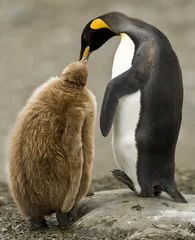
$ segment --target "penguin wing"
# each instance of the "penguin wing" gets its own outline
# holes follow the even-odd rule
[[[150,73],[150,65],[148,61],[142,57],[136,56],[135,60],[131,68],[125,72],[111,80],[108,84],[106,88],[102,104],[101,112],[100,117],[100,126],[102,135],[105,137],[109,134],[114,118],[119,101],[119,99],[126,95],[131,94],[137,91],[145,85],[145,84],[149,79],[151,74]]]

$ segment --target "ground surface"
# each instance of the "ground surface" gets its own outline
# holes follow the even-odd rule
[[[30,240],[37,239],[41,240],[47,239],[51,240],[56,239],[82,239],[86,240],[91,239],[105,239],[98,235],[92,238],[86,234],[76,234],[70,231],[63,231],[54,226],[50,229],[44,230],[42,231],[30,232],[27,227],[26,223],[22,219],[17,210],[15,205],[12,200],[8,192],[7,184],[0,184],[0,239],[5,240]],[[159,230],[157,225],[156,231],[155,229],[146,230],[150,232],[141,231],[140,235],[138,234],[131,236],[131,231],[126,232],[120,231],[116,231],[114,236],[106,239],[125,239],[125,238],[134,240],[137,239],[142,239],[141,237],[152,234],[152,237],[148,239],[162,240],[171,239],[177,240],[188,239],[195,239],[190,235],[195,234],[195,226],[188,224],[177,225],[161,226],[159,228],[167,228],[166,234],[162,235],[162,231]],[[177,171],[177,181],[180,189],[183,193],[190,194],[195,194],[195,170],[189,169],[191,170],[183,170]],[[121,184],[111,176],[110,177],[106,176],[106,177],[99,179],[95,179],[92,181],[91,190],[94,191],[109,190],[111,189],[124,188],[124,185]],[[130,197],[128,201],[131,201]],[[174,232],[174,234],[169,234],[172,233]],[[144,201],[143,204],[144,207]]]

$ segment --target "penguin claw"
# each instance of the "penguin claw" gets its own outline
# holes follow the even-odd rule
[[[114,169],[116,170],[111,171],[113,175],[113,176],[126,185],[134,192],[135,192],[135,189],[132,181],[122,170],[118,170]]]

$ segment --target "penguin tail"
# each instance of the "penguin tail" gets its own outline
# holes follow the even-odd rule
[[[166,186],[165,185],[163,191],[164,191],[175,201],[181,203],[188,203],[187,201],[179,191],[175,183],[174,185]]]

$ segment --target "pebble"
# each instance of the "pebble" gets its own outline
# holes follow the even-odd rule
[[[6,205],[8,203],[5,197],[0,196],[0,206]]]

